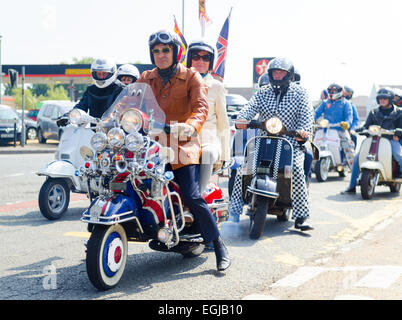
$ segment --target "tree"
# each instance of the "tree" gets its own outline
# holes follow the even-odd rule
[[[25,102],[24,105],[24,109],[29,109],[34,107],[37,101],[37,97],[35,97],[30,89],[26,88],[24,91]],[[16,109],[22,109],[22,87],[17,87],[13,89],[12,90],[12,94],[14,97],[14,102],[16,106]]]
[[[73,58],[73,64],[92,64],[95,60],[95,58],[91,57],[82,57],[81,59],[74,57]]]
[[[56,85],[53,84],[47,85],[48,87],[47,92],[46,90],[46,95],[40,95],[38,98],[39,101],[48,100],[69,100],[69,97],[67,92],[65,88],[61,85],[54,86]]]

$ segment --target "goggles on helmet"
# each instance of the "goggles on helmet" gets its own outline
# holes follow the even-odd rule
[[[165,44],[172,43],[173,41],[173,39],[170,33],[164,32],[156,32],[151,35],[149,39],[149,46],[153,46],[156,42],[159,42]]]

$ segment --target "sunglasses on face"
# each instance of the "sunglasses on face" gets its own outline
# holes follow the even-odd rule
[[[201,59],[205,62],[209,62],[210,60],[210,55],[205,55],[201,56],[197,54],[193,54],[195,55],[192,55],[192,60],[197,61],[199,61]]]
[[[165,48],[159,49],[152,49],[151,53],[152,52],[154,54],[159,54],[160,52],[165,53],[165,54],[170,52],[171,49],[166,47]]]

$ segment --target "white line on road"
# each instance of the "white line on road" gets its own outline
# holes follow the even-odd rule
[[[381,288],[383,289],[388,288],[396,281],[397,281],[402,274],[402,266],[347,266],[345,267],[331,267],[327,268],[321,267],[302,267],[298,269],[293,273],[278,281],[272,284],[270,287],[293,287],[295,288],[300,286],[324,272],[337,272],[341,271],[345,272],[368,271],[370,272],[361,279],[353,284],[354,287],[377,288]]]
[[[310,280],[322,273],[325,269],[320,267],[302,267],[298,269],[293,273],[271,285],[271,287],[297,287]]]

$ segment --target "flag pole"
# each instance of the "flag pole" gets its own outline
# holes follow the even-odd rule
[[[182,0],[182,32],[184,35],[184,0]]]

